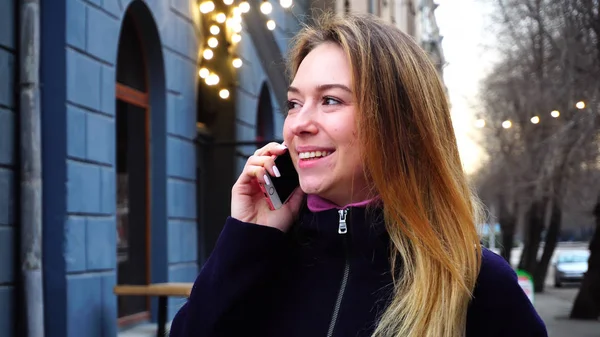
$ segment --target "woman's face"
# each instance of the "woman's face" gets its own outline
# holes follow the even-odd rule
[[[352,87],[349,61],[341,48],[334,43],[324,43],[313,50],[304,58],[288,91],[288,104],[289,112],[284,124],[283,135],[299,175],[301,188],[306,194],[316,194],[341,206],[366,199],[366,185],[357,136],[355,121],[357,112]]]

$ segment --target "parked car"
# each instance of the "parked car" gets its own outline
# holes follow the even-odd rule
[[[587,272],[590,253],[589,251],[579,250],[577,251],[564,251],[558,254],[554,267],[554,279],[555,287],[561,287],[566,282],[581,282],[585,273]]]

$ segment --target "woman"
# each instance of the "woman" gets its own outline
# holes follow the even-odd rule
[[[327,17],[316,26],[303,29],[296,38],[288,61],[292,80],[288,95],[288,111],[283,130],[285,145],[270,144],[254,152],[232,190],[231,216],[227,220],[214,251],[198,276],[189,299],[174,318],[171,337],[232,336],[400,336],[404,337],[547,336],[544,324],[519,286],[514,272],[502,258],[481,248],[476,230],[478,205],[469,189],[462,169],[444,89],[428,57],[406,34],[374,18],[365,16]],[[258,184],[270,184],[267,174],[279,175],[273,159],[288,150],[300,177],[300,187],[282,209],[270,211]],[[337,231],[344,224],[348,231]]]

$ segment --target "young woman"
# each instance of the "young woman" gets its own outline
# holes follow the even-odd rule
[[[214,251],[198,276],[189,299],[176,315],[171,328],[171,337],[238,336],[301,336],[494,337],[546,337],[544,324],[519,286],[514,272],[503,259],[480,246],[476,229],[478,205],[465,180],[453,130],[445,91],[428,57],[412,39],[395,28],[369,16],[326,16],[317,25],[303,29],[296,38],[288,60],[292,81],[288,94],[288,111],[283,130],[285,145],[270,144],[260,149],[250,158],[232,190],[231,216],[227,220]],[[271,184],[266,172],[274,176],[280,173],[274,165],[274,158],[288,150],[299,175],[300,187],[281,209],[270,211],[258,184]]]

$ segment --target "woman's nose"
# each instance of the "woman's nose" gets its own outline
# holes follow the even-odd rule
[[[318,127],[315,118],[315,114],[311,110],[311,109],[305,106],[302,110],[295,114],[292,119],[290,124],[291,130],[294,134],[299,136],[302,135],[316,134],[318,131]]]

